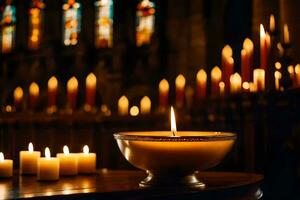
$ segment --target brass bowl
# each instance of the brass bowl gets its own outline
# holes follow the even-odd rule
[[[207,132],[185,131],[176,132],[176,136],[172,136],[172,132],[168,131],[157,131],[153,132],[125,132],[113,134],[121,151],[124,156],[131,164],[140,169],[147,171],[148,177],[140,183],[140,187],[173,187],[175,186],[193,188],[203,188],[205,185],[195,177],[195,172],[213,167],[220,163],[222,160],[231,149],[236,139],[236,134],[232,133],[218,132]]]

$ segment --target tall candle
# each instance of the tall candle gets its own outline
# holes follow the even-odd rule
[[[59,160],[59,173],[60,175],[64,175],[68,176],[77,175],[78,171],[78,159],[76,154],[71,154],[69,151],[68,145],[67,147],[66,144],[63,148],[63,153],[59,153],[58,152],[57,157]]]
[[[8,159],[4,159],[4,155],[1,151],[0,154],[0,177],[6,178],[7,177],[12,177],[13,173],[13,160]]]
[[[23,99],[23,89],[20,87],[16,87],[14,91],[14,103],[16,107],[21,107],[21,106]]]
[[[145,96],[141,99],[140,104],[140,108],[141,114],[149,114],[151,111],[151,101],[149,97],[147,96]]]
[[[129,102],[128,98],[124,95],[118,100],[118,111],[119,115],[123,116],[128,115],[129,103]]]
[[[186,80],[184,76],[181,74],[180,74],[176,77],[175,81],[176,93],[176,104],[178,107],[182,107],[184,105],[185,89]]]
[[[29,87],[29,91],[30,103],[30,108],[33,109],[35,108],[38,100],[39,94],[39,87],[37,83],[33,82],[32,82]]]
[[[38,165],[37,176],[38,180],[45,181],[54,181],[59,179],[59,159],[57,158],[51,158],[51,154],[49,149],[47,146],[45,149],[45,157],[38,158]]]
[[[267,43],[266,34],[264,28],[262,24],[260,24],[260,66],[262,69],[266,69],[267,65],[268,50]]]
[[[257,91],[263,91],[265,88],[265,70],[263,69],[254,69],[253,74],[253,80],[255,87]]]
[[[169,84],[167,80],[165,79],[164,79],[160,81],[159,86],[159,106],[162,108],[166,109],[168,107],[169,91]]]
[[[224,82],[220,82],[219,85],[220,96],[224,96],[225,92],[225,83]]]
[[[269,26],[269,30],[271,34],[274,34],[276,32],[275,27],[275,18],[273,14],[271,14],[270,17]]]
[[[280,72],[279,71],[275,71],[274,73],[275,83],[275,88],[278,92],[280,89],[280,80],[282,76]]]
[[[232,53],[232,48],[228,45],[226,45],[222,50],[222,63],[223,77],[222,77],[225,84],[226,85],[230,85],[230,77],[232,73],[233,75],[233,67],[234,61],[232,57],[233,51]],[[225,88],[227,92],[228,90],[229,92],[229,88]]]
[[[78,86],[78,81],[74,76],[68,80],[67,85],[67,94],[69,106],[73,111],[76,107],[77,102]]]
[[[87,76],[86,81],[86,104],[91,107],[90,108],[94,107],[95,103],[96,91],[97,80],[96,76],[92,73],[91,73]]]
[[[236,73],[230,76],[230,92],[233,93],[237,93],[241,91],[241,87],[242,81],[241,76],[237,73]]]
[[[215,66],[211,71],[211,95],[214,96],[218,96],[219,94],[219,84],[222,78],[222,73],[221,69],[217,66]]]
[[[78,156],[78,173],[86,174],[95,173],[96,169],[96,154],[94,153],[89,153],[89,148],[86,144],[83,148],[83,153],[79,153]]]
[[[57,91],[58,85],[58,81],[56,77],[54,76],[52,76],[48,81],[48,106],[51,107],[55,107],[56,105]]]
[[[243,77],[241,78],[245,81],[250,81],[251,77],[251,72],[253,65],[253,59],[254,49],[254,45],[251,39],[247,38],[246,38],[243,43],[243,49],[247,50],[246,51],[248,62],[247,64],[249,64],[248,66],[244,68],[245,73],[244,71],[246,77],[241,76]]]
[[[196,89],[197,87],[196,92],[196,97],[198,100],[201,99],[205,98],[206,94],[207,79],[207,75],[205,71],[205,70],[202,69],[198,71],[196,77],[196,83],[197,81]]]
[[[295,73],[297,85],[299,88],[300,84],[300,64],[297,64],[295,67]]]
[[[290,40],[289,29],[287,24],[284,24],[284,28],[283,35],[284,44],[290,44]]]
[[[28,146],[28,151],[20,151],[19,155],[20,163],[20,174],[28,174],[32,175],[37,174],[37,167],[38,157],[39,159],[41,155],[40,151],[34,151],[33,144],[30,142]]]

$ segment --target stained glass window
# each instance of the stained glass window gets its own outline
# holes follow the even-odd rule
[[[43,14],[43,8],[45,7],[45,3],[44,5],[43,0],[32,0],[31,2],[31,6],[29,10],[29,26],[28,45],[29,49],[35,50],[39,48],[40,46],[42,30]]]
[[[10,0],[6,0],[3,10],[0,12],[2,13],[1,20],[1,52],[3,53],[7,53],[11,52],[14,46],[15,34],[16,13],[15,7],[12,5],[12,1]]]
[[[78,42],[78,38],[81,26],[81,6],[79,2],[76,2],[76,0],[67,0],[67,1],[63,6],[63,41],[66,46],[72,45],[76,45]]]
[[[113,39],[113,0],[97,0],[95,3],[95,20],[95,46],[98,48],[103,48],[112,47]]]
[[[152,2],[148,0],[143,0],[138,4],[137,8],[136,17],[137,18],[136,25],[136,44],[137,46],[141,46],[145,44],[149,44],[151,41],[152,34],[154,33],[155,11],[155,4]]]

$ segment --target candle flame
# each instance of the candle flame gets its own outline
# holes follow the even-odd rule
[[[47,147],[45,149],[45,157],[46,159],[50,159],[51,157],[50,149]]]
[[[14,91],[14,99],[16,99],[21,100],[23,97],[23,89],[20,87],[16,87]]]
[[[247,38],[246,38],[243,43],[243,49],[244,49],[248,52],[249,52],[253,51],[254,47],[254,45],[251,39]]]
[[[281,79],[282,78],[282,74],[278,71],[275,71],[274,73],[274,77],[277,79]]]
[[[275,64],[275,68],[278,70],[280,70],[282,66],[280,62],[276,62]]]
[[[185,77],[181,74],[179,74],[176,79],[175,82],[176,87],[180,88],[184,88],[186,83],[186,81]]]
[[[83,152],[84,154],[88,154],[89,152],[89,148],[86,144],[83,148]]]
[[[136,106],[132,106],[130,109],[130,115],[133,116],[137,116],[139,113],[139,108]]]
[[[287,69],[290,75],[293,75],[294,73],[294,69],[293,65],[289,65]]]
[[[298,74],[300,73],[300,64],[297,64],[295,67],[295,73]]]
[[[169,84],[167,80],[166,79],[162,79],[159,84],[159,90],[162,91],[168,92],[169,90]]]
[[[0,153],[0,162],[3,162],[4,160],[4,155],[1,151]]]
[[[220,81],[222,77],[222,73],[221,69],[217,66],[215,66],[211,71],[211,75],[212,79]]]
[[[146,114],[150,113],[151,109],[151,101],[149,97],[147,96],[145,96],[141,99],[140,104],[140,109],[142,114]]]
[[[224,56],[226,58],[232,57],[233,53],[232,49],[230,45],[225,45],[222,50],[222,56]]]
[[[34,148],[33,149],[33,144],[30,142],[28,146],[28,150],[31,154],[33,152]]]
[[[72,79],[71,77],[67,83],[67,86],[68,90],[77,90],[78,86],[78,79],[77,81],[76,77],[73,76]]]
[[[270,24],[269,30],[270,28],[270,32],[274,32],[275,30],[275,18],[273,14],[271,14],[270,17],[270,23],[269,26]]]
[[[91,86],[89,87],[96,85],[97,81],[97,79],[94,73],[91,73],[87,76],[86,81],[86,86]]]
[[[264,28],[262,24],[260,24],[260,39],[264,39],[266,36],[266,34]]]
[[[69,155],[69,149],[67,145],[64,145],[63,150],[63,151],[65,155]]]
[[[207,75],[205,71],[206,70],[200,69],[197,73],[196,78],[198,82],[206,82],[207,80]]]
[[[244,87],[242,88],[246,90],[250,89],[250,85],[249,82],[243,82],[242,87]]]
[[[30,95],[37,96],[39,93],[39,87],[37,83],[33,82],[32,82],[29,87],[29,91]]]
[[[283,33],[284,38],[284,42],[285,44],[289,44],[290,42],[290,38],[288,25],[286,24],[284,24],[284,35]]]
[[[174,110],[172,106],[171,107],[171,130],[173,134],[174,137],[176,132],[177,131],[176,126],[176,122]]]
[[[58,81],[56,77],[54,76],[52,76],[48,81],[48,88],[51,89],[56,89],[58,85]]]

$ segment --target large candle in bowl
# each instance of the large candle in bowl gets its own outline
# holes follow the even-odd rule
[[[24,174],[33,175],[37,173],[37,166],[38,158],[40,158],[41,154],[39,151],[34,151],[32,142],[31,144],[30,142],[28,146],[28,151],[20,151],[19,155],[20,163],[20,174]]]
[[[68,146],[65,145],[63,148],[63,153],[59,153],[58,152],[57,157],[59,160],[60,166],[59,171],[60,175],[67,175],[65,176],[77,175],[78,171],[78,164],[77,166],[78,161],[77,156],[74,154],[70,154]]]
[[[13,161],[9,159],[4,159],[4,155],[1,151],[0,154],[0,179],[1,177],[4,178],[11,177],[13,173]]]
[[[59,159],[57,158],[51,158],[50,150],[47,146],[45,149],[45,157],[42,157],[38,159],[38,169],[37,174],[38,180],[45,181],[54,181],[59,179]]]
[[[84,174],[88,174],[95,173],[96,169],[96,153],[89,153],[89,148],[86,144],[83,148],[83,153],[79,153],[78,156],[78,173]]]

